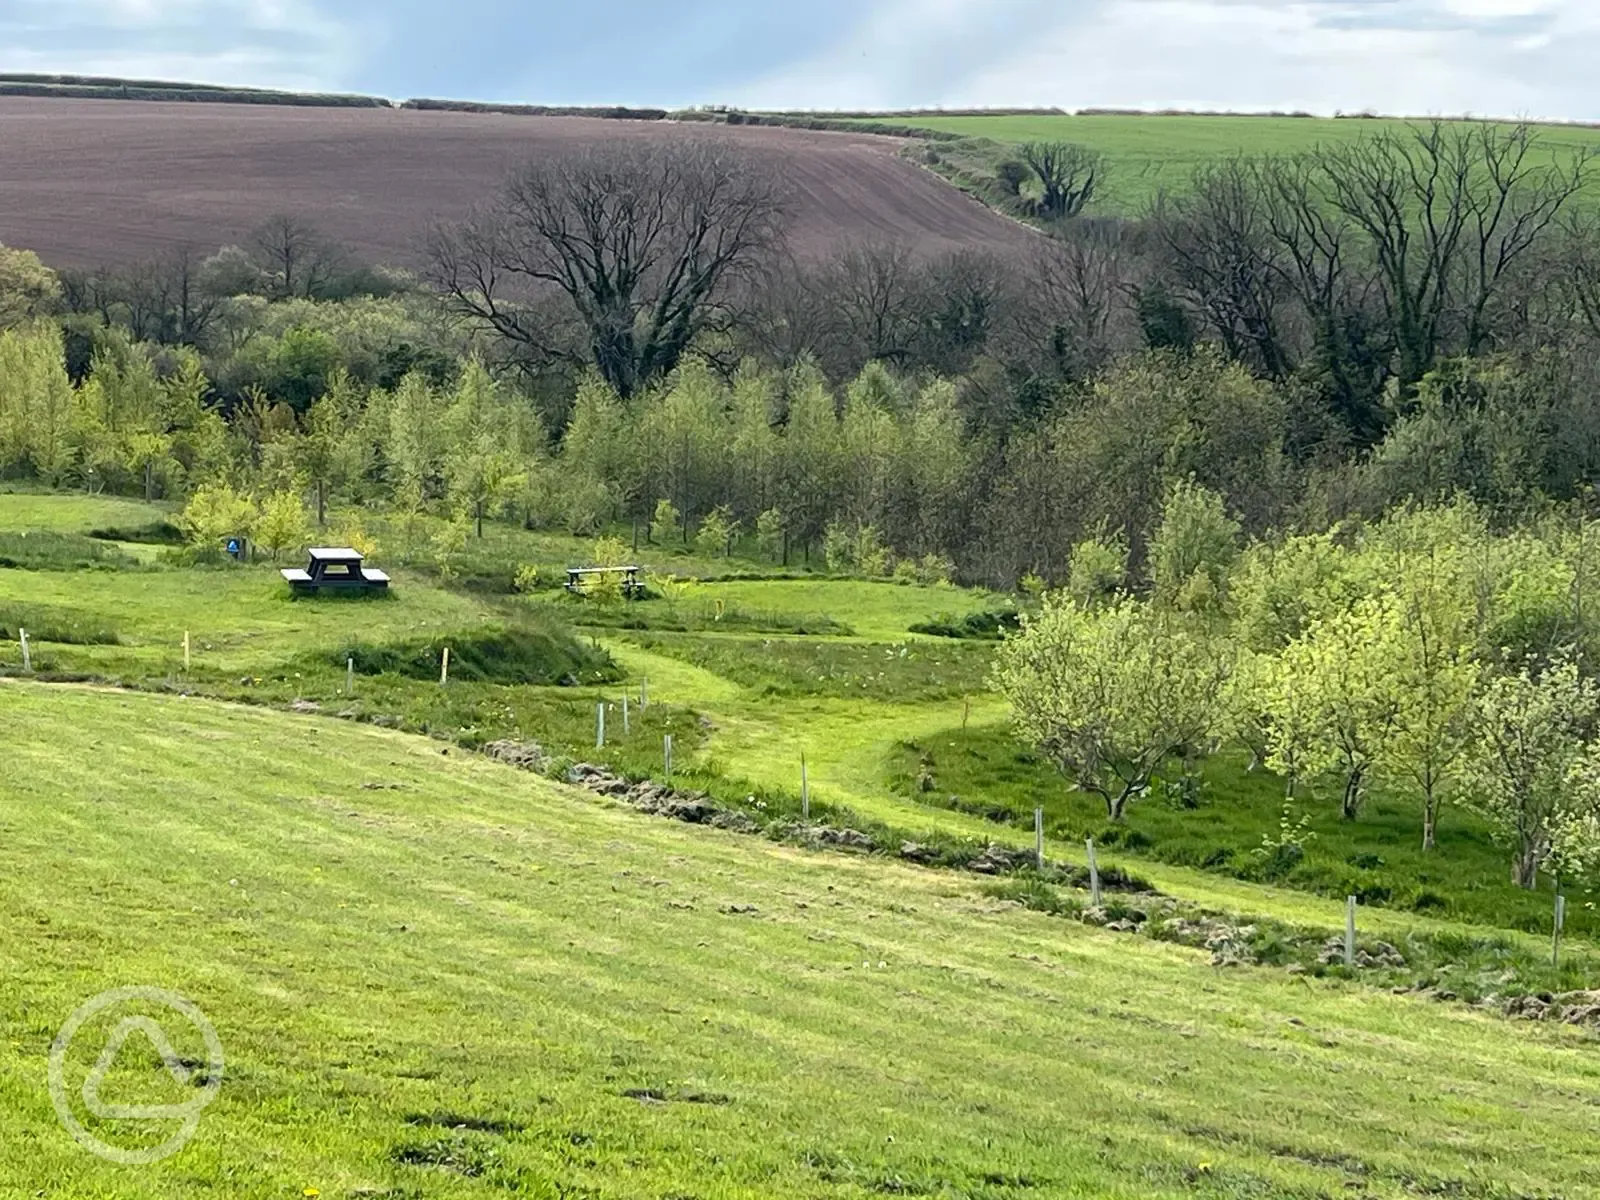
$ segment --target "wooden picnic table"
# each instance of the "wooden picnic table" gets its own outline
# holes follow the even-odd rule
[[[350,591],[380,591],[388,589],[390,579],[382,570],[364,568],[364,555],[352,548],[314,548],[309,551],[309,561],[306,569],[285,569],[280,572],[296,594],[314,594],[321,590]]]
[[[623,576],[622,590],[626,596],[632,598],[644,594],[644,583],[639,578],[642,568],[637,566],[617,566],[608,567],[568,568],[566,590],[574,594],[583,594],[583,580],[588,577],[618,574]]]

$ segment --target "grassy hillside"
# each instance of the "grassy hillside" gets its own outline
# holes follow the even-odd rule
[[[1110,167],[1107,187],[1095,212],[1132,215],[1143,212],[1160,191],[1185,189],[1197,165],[1241,154],[1292,153],[1323,144],[1344,143],[1385,128],[1401,128],[1407,123],[1394,119],[1106,114],[1102,115],[1009,115],[981,116],[897,115],[895,123],[955,134],[994,145],[939,144],[932,149],[953,161],[996,159],[1006,147],[1033,140],[1065,140],[1104,152]],[[1550,157],[1600,149],[1600,128],[1549,125],[1538,130],[1542,153]],[[1600,197],[1600,181],[1590,191]]]
[[[1530,894],[1510,884],[1507,854],[1480,819],[1447,807],[1438,852],[1423,855],[1415,806],[1378,791],[1360,822],[1339,822],[1333,803],[1307,805],[1318,833],[1299,862],[1283,866],[1257,855],[1263,835],[1277,832],[1282,783],[1228,755],[1215,759],[1197,809],[1160,795],[1133,805],[1126,828],[1109,828],[1099,801],[1071,792],[1056,772],[1009,736],[1005,705],[987,689],[992,645],[909,633],[941,615],[966,616],[1001,602],[979,591],[810,576],[751,578],[763,565],[642,548],[649,570],[707,576],[677,598],[611,605],[565,595],[563,567],[587,560],[589,543],[497,525],[471,545],[451,586],[420,566],[404,568],[400,529],[381,525],[378,561],[397,573],[395,595],[376,601],[311,603],[292,600],[273,567],[174,567],[172,550],[154,543],[87,538],[160,528],[170,512],[131,501],[0,493],[0,562],[33,562],[35,570],[0,569],[0,674],[21,672],[18,628],[30,629],[34,671],[62,680],[90,680],[283,707],[304,705],[473,747],[503,739],[534,739],[559,759],[587,758],[638,776],[661,771],[663,735],[674,735],[679,775],[762,822],[798,811],[800,756],[806,756],[815,814],[836,823],[920,839],[1031,845],[1033,806],[1044,805],[1052,857],[1081,861],[1084,836],[1093,834],[1108,855],[1164,889],[1222,908],[1336,928],[1339,899],[1354,893],[1377,913],[1542,935],[1550,927],[1554,879]],[[1586,939],[1600,931],[1600,907],[1580,881],[1566,881],[1569,934]],[[529,595],[511,590],[517,562],[538,562],[545,586]],[[609,705],[607,747],[594,748],[596,704]],[[449,688],[436,685],[444,647],[457,663]],[[620,704],[625,693],[636,702],[625,733]],[[653,705],[642,714],[635,705],[646,679]],[[355,659],[356,688],[347,692],[346,661]],[[1263,900],[1260,885],[1292,890]]]
[[[1260,972],[1217,974],[1199,954],[1071,925],[987,901],[963,878],[868,860],[806,855],[747,838],[641,818],[511,770],[388,731],[188,700],[12,684],[0,688],[0,734],[9,750],[0,817],[0,1180],[10,1189],[80,1196],[449,1196],[1325,1196],[1353,1186],[1370,1195],[1581,1195],[1589,1175],[1587,1100],[1597,1073],[1573,1031],[1524,1026],[1372,991]],[[155,1168],[119,1168],[82,1154],[57,1127],[43,1086],[46,1050],[65,1014],[101,987],[153,982],[189,995],[215,1023],[228,1056],[224,1087],[184,1154]],[[129,1059],[112,1078],[131,1095],[159,1079],[153,1064]]]

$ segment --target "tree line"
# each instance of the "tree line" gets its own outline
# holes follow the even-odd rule
[[[1593,475],[1600,451],[1593,350],[1600,337],[1600,238],[1586,197],[1589,160],[1549,148],[1532,128],[1434,122],[1295,155],[1234,158],[1200,167],[1190,187],[1136,220],[1094,216],[1109,168],[1081,147],[1028,146],[1003,165],[1015,188],[1064,213],[1028,248],[1006,257],[862,242],[822,256],[785,245],[793,199],[778,161],[748,157],[715,137],[600,145],[518,169],[475,213],[446,215],[428,242],[420,275],[360,263],[295,216],[273,218],[237,247],[180,251],[131,269],[53,273],[25,252],[0,252],[0,317],[12,370],[0,396],[0,471],[76,486],[178,496],[218,472],[244,491],[293,444],[337,436],[361,445],[354,467],[305,491],[519,518],[580,531],[618,520],[653,538],[666,500],[681,538],[701,529],[778,530],[776,556],[825,557],[856,539],[867,562],[945,559],[962,579],[1010,587],[1029,575],[1060,583],[1083,537],[1115,527],[1141,570],[1166,489],[1189,478],[1217,493],[1249,536],[1377,517],[1400,502],[1468,494],[1501,520],[1574,495]],[[445,413],[469,377],[494,391],[496,417],[524,432],[493,442],[503,461],[470,504],[444,467]],[[194,394],[225,428],[210,458],[189,447],[198,417],[156,397]],[[396,409],[419,413],[412,433],[386,416]],[[40,321],[62,341],[60,355],[39,340]]]
[[[1128,547],[1115,535],[1086,539],[1073,552],[1067,584],[1023,614],[1021,633],[1001,646],[994,680],[1013,705],[1017,731],[1085,791],[1103,798],[1112,821],[1164,782],[1191,795],[1206,756],[1239,745],[1286,781],[1283,832],[1268,848],[1281,858],[1303,852],[1303,805],[1334,803],[1345,820],[1357,821],[1375,784],[1414,800],[1423,848],[1432,850],[1445,806],[1457,804],[1482,814],[1511,853],[1513,881],[1532,889],[1542,871],[1579,875],[1600,866],[1600,693],[1593,679],[1600,645],[1600,526],[1582,511],[1554,511],[1517,529],[1497,531],[1473,503],[1400,509],[1376,523],[1246,544],[1218,494],[1184,483],[1168,493],[1143,587],[1128,572]]]

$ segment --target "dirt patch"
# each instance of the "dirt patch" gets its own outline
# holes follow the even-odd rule
[[[647,1105],[678,1103],[717,1106],[726,1106],[733,1103],[732,1097],[726,1095],[695,1090],[680,1090],[668,1088],[633,1088],[624,1090],[619,1093],[622,1097],[635,1100]]]
[[[425,1114],[412,1114],[406,1117],[406,1124],[419,1127],[430,1127],[490,1134],[503,1137],[523,1131],[527,1126],[513,1121],[474,1117],[448,1112],[436,1112]]]

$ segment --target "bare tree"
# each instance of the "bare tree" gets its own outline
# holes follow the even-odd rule
[[[1533,152],[1538,140],[1531,127],[1435,122],[1403,132],[1385,132],[1346,146],[1316,152],[1319,190],[1329,205],[1357,232],[1371,254],[1395,350],[1396,374],[1402,395],[1409,395],[1453,336],[1466,354],[1479,354],[1492,338],[1488,315],[1506,277],[1552,225],[1589,178],[1590,154],[1584,151],[1563,162],[1549,162]]]
[[[1273,235],[1270,191],[1264,187],[1258,163],[1238,157],[1198,168],[1188,193],[1174,200],[1168,212],[1160,215],[1156,222],[1171,275],[1179,293],[1209,322],[1228,354],[1270,377],[1283,377],[1292,366],[1291,353],[1284,340],[1281,308],[1285,298],[1283,249]]]
[[[198,345],[215,319],[223,297],[209,286],[204,267],[204,259],[192,245],[185,244],[178,247],[157,264],[157,269],[166,279],[171,313],[170,334],[172,340],[185,345]]]
[[[785,203],[775,171],[709,139],[693,138],[669,145],[605,144],[531,164],[511,178],[495,205],[461,224],[436,230],[431,247],[433,277],[455,311],[512,343],[536,361],[589,360],[624,397],[673,369],[696,337],[723,321],[728,287],[781,242]],[[582,329],[583,349],[533,315],[531,302],[552,292],[563,297]]]
[[[1034,371],[1044,370],[1062,380],[1084,380],[1107,364],[1118,351],[1129,349],[1136,340],[1133,297],[1146,269],[1125,225],[1114,221],[1083,226],[1073,235],[1050,241],[1036,258],[1025,277],[1029,298],[1019,313],[1011,334],[1024,343],[1020,354],[1014,351],[1006,357],[1024,359]]]
[[[1103,186],[1105,171],[1104,157],[1097,152],[1072,143],[1037,141],[1020,146],[1019,154],[1040,182],[1042,193],[1038,206],[1038,214],[1048,219],[1068,218],[1078,216],[1093,199],[1097,189]]]
[[[252,236],[252,248],[258,262],[271,281],[275,292],[281,298],[303,297],[314,298],[323,296],[345,259],[342,251],[309,223],[291,215],[279,214],[268,219]]]
[[[928,262],[922,271],[922,289],[928,297],[917,364],[949,377],[964,374],[979,355],[985,353],[1001,328],[1017,316],[1015,289],[1009,285],[1013,264],[993,254],[975,250],[959,250]]]
[[[1575,216],[1566,223],[1560,247],[1560,261],[1551,263],[1550,277],[1556,280],[1570,310],[1582,321],[1592,336],[1600,338],[1600,219],[1584,214]]]
[[[849,247],[843,251],[821,279],[822,295],[828,303],[835,341],[852,371],[870,361],[882,361],[904,369],[913,357],[926,314],[918,278],[919,271],[910,250],[904,243],[876,243]]]

